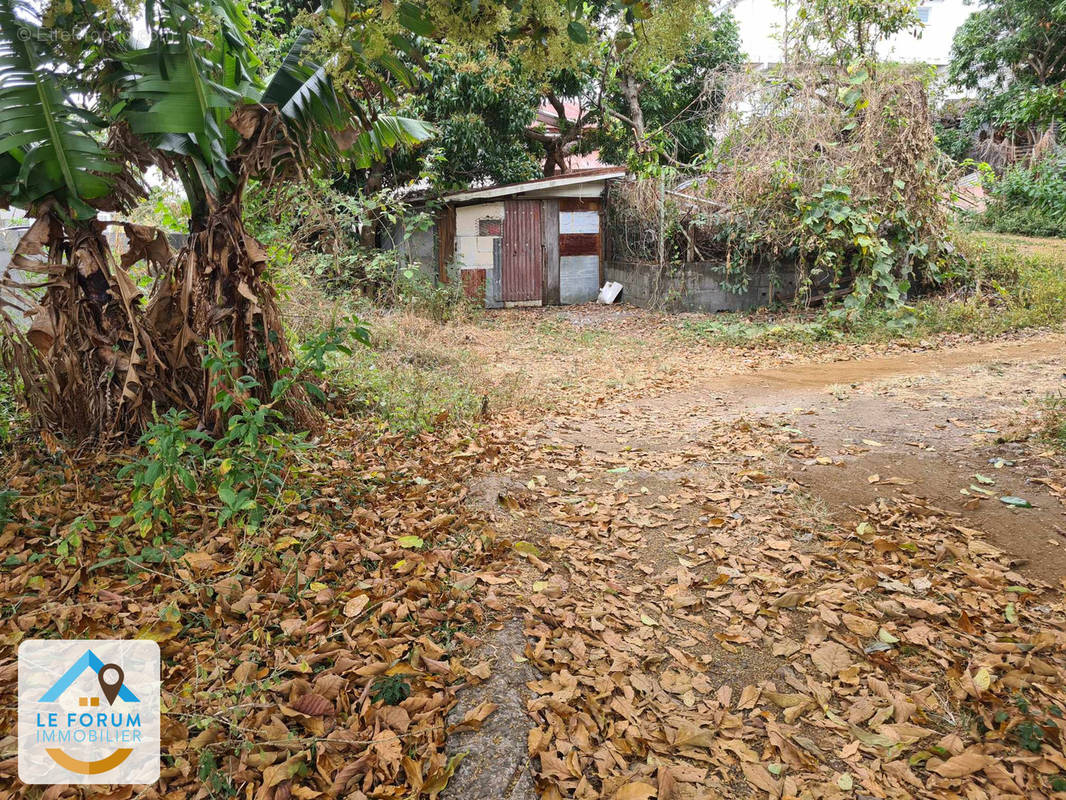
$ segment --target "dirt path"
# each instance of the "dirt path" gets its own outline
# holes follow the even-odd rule
[[[518,445],[512,468],[473,487],[472,494],[526,562],[493,588],[493,607],[522,614],[527,647],[509,658],[536,667],[541,678],[526,685],[527,750],[540,798],[690,800],[717,797],[1049,797],[1066,765],[1054,709],[1066,707],[1066,614],[1060,585],[1066,569],[1062,490],[1047,461],[1033,456],[1031,443],[994,441],[1029,412],[1023,403],[1063,387],[1063,336],[1046,336],[1021,342],[732,375],[687,390],[538,421]],[[1023,496],[1036,507],[1011,510],[997,498]],[[1040,648],[1039,667],[1024,654]]]
[[[1033,413],[1033,402],[1055,392],[1066,392],[1066,337],[1053,335],[1020,342],[999,342],[903,356],[812,364],[728,376],[690,390],[638,402],[623,409],[607,408],[575,426],[563,419],[548,428],[564,442],[608,452],[635,446],[669,449],[701,435],[707,421],[755,418],[792,429],[794,446],[776,461],[776,472],[807,488],[842,520],[853,506],[863,506],[886,494],[906,493],[923,497],[963,516],[1014,557],[1017,568],[1056,584],[1066,576],[1066,505],[1060,502],[1062,490],[1044,464],[1034,463],[1025,446],[997,442],[1020,414]],[[997,499],[1004,496],[1021,496],[1035,507],[1015,508]]]

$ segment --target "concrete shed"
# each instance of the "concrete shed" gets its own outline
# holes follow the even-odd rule
[[[517,184],[486,187],[453,193],[443,198],[445,206],[437,225],[438,278],[445,281],[460,280],[469,298],[484,299],[486,307],[511,307],[584,303],[595,300],[604,277],[602,222],[606,184],[625,176],[625,168],[613,167],[578,171]]]

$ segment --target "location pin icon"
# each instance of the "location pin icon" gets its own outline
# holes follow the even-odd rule
[[[124,679],[124,672],[118,665],[113,663],[102,666],[98,672],[98,680],[101,688],[109,704],[113,704],[119,693],[123,685]],[[105,674],[111,672],[117,673],[117,680],[110,684],[105,677]]]

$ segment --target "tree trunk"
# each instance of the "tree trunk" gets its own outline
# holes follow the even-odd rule
[[[164,341],[171,343],[168,355],[175,384],[187,401],[184,405],[199,414],[204,426],[220,434],[225,424],[224,415],[214,408],[219,388],[202,363],[207,343],[213,340],[220,344],[230,342],[242,376],[255,380],[249,392],[265,403],[271,403],[275,382],[290,378],[293,364],[276,301],[276,291],[262,278],[267,256],[259,242],[244,229],[238,198],[232,197],[221,204],[205,219],[194,221],[190,237],[175,259],[174,268],[158,286],[146,314]],[[314,412],[305,393],[295,385],[277,401],[299,430],[317,428],[318,415]]]
[[[629,113],[629,120],[636,142],[639,151],[642,147],[646,134],[643,115],[639,97],[640,87],[632,73],[626,71],[621,74],[621,88]]]
[[[227,415],[214,407],[219,387],[203,364],[208,342],[231,343],[240,377],[253,379],[246,392],[284,412],[298,430],[316,429],[319,419],[303,389],[295,383],[277,400],[271,395],[278,380],[291,381],[293,364],[273,289],[263,277],[267,253],[242,225],[239,198],[231,198],[206,215],[194,219],[190,239],[174,259],[150,249],[159,245],[158,239],[127,228],[132,250],[123,257],[128,264],[146,257],[160,273],[146,306],[139,289],[116,261],[104,233],[107,224],[98,221],[70,223],[49,207],[38,209],[36,221],[14,250],[0,297],[0,361],[22,379],[27,406],[35,423],[72,441],[134,438],[151,418],[153,410],[175,407],[193,411],[207,428],[221,434]]]
[[[385,163],[376,161],[369,169],[364,187],[364,194],[368,197],[381,189],[384,183],[385,171]],[[360,228],[360,243],[367,248],[375,248],[377,244],[377,232],[379,219],[375,216]]]
[[[178,399],[167,383],[168,368],[155,343],[159,340],[142,313],[139,289],[116,262],[104,233],[107,224],[97,221],[72,223],[63,219],[52,207],[38,208],[36,221],[17,246],[6,274],[8,288],[0,300],[0,330],[4,335],[0,352],[6,367],[19,373],[24,386],[24,397],[35,424],[71,440],[102,439],[131,434],[143,427],[155,400],[167,405]],[[11,270],[42,276],[39,280],[22,280]],[[45,288],[38,306],[33,288]],[[30,316],[30,324],[20,321],[24,315]]]

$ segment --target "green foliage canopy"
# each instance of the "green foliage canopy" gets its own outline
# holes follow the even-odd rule
[[[420,118],[431,121],[438,130],[428,160],[428,173],[434,185],[445,189],[462,188],[482,178],[501,183],[519,182],[540,176],[539,154],[526,134],[527,127],[533,123],[541,95],[537,83],[524,73],[520,65],[483,50],[472,57],[460,50],[437,46],[427,58],[427,67],[413,104],[414,113]]]
[[[916,13],[917,0],[799,0],[795,7],[795,16],[788,21],[784,33],[784,47],[789,58],[801,62],[829,62],[842,69],[855,61],[864,61],[869,65],[876,61],[878,44],[892,36],[907,30],[919,30],[921,25]]]
[[[978,92],[984,102],[983,115],[994,124],[1015,127],[1043,124],[1066,115],[1066,2],[1062,0],[986,0],[956,32],[953,44],[950,77],[953,83]]]
[[[720,107],[722,100],[721,71],[739,68],[742,58],[738,28],[731,13],[716,14],[706,11],[698,13],[680,39],[677,53],[635,59],[631,66],[623,63],[621,71],[630,68],[639,90],[639,103],[645,129],[644,142],[635,142],[632,126],[624,122],[632,112],[622,89],[619,69],[612,72],[606,87],[608,111],[601,137],[601,155],[608,163],[629,163],[639,168],[640,149],[651,150],[654,156],[665,153],[674,162],[691,164],[704,154],[708,145],[711,120]]]

